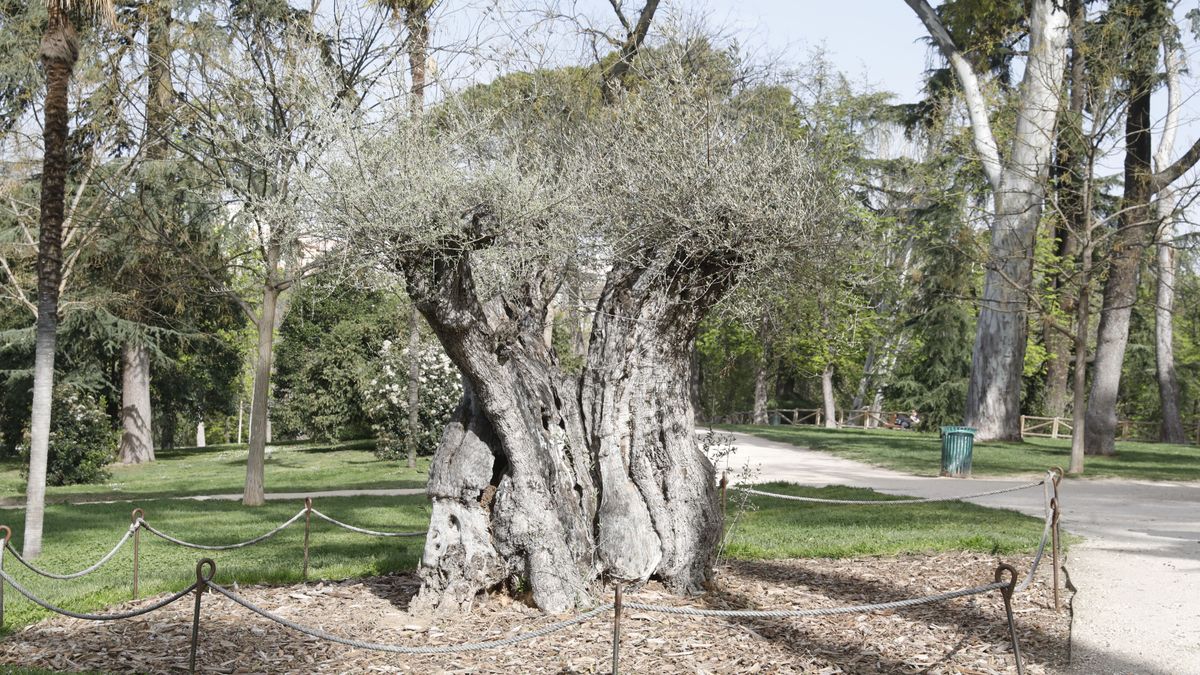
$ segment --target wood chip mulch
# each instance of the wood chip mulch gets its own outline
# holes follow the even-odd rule
[[[955,673],[974,674],[1015,672],[1001,598],[996,592],[934,604],[872,614],[778,620],[698,618],[627,611],[622,624],[621,671],[628,673]],[[612,614],[524,643],[488,651],[434,656],[407,656],[356,649],[307,637],[254,615],[217,594],[204,596],[198,671],[219,673],[611,673]],[[728,562],[719,567],[718,589],[692,599],[671,595],[654,583],[625,594],[626,601],[727,609],[785,609],[883,602],[989,583],[997,561],[993,556],[959,553],[885,558]],[[558,620],[502,595],[485,598],[468,614],[436,617],[409,614],[406,609],[418,586],[414,576],[402,575],[281,587],[242,587],[238,593],[283,617],[337,634],[384,643],[439,645],[490,640],[531,630]],[[90,670],[114,673],[186,672],[192,609],[191,598],[139,619],[98,624],[58,616],[27,627],[0,641],[0,663],[65,671]],[[1032,587],[1013,601],[1027,673],[1056,673],[1067,666],[1070,612],[1054,613],[1047,559]],[[1030,559],[1010,556],[1006,561],[1025,571]],[[125,610],[154,599],[121,605]]]

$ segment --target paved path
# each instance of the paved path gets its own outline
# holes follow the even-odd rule
[[[1087,542],[1073,547],[1067,567],[1077,592],[1073,600],[1072,674],[1140,673],[1170,675],[1200,675],[1200,484],[1105,480],[1067,480],[1060,486],[1063,528],[1087,538]],[[1032,480],[1038,476],[1004,479],[960,479],[916,477],[819,452],[735,433],[737,451],[727,464],[732,476],[747,464],[759,468],[753,480],[760,482],[781,480],[816,486],[833,484],[873,488],[885,493],[935,497],[982,492]],[[1041,518],[1044,514],[1041,491],[1031,489],[971,500],[982,505],[1009,508]]]

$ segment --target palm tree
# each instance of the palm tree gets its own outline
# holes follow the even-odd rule
[[[23,539],[23,555],[29,559],[41,553],[45,490],[54,370],[59,290],[61,280],[65,182],[69,164],[68,149],[68,89],[79,51],[78,37],[72,16],[81,13],[114,22],[113,0],[45,0],[48,12],[47,28],[40,42],[39,54],[46,76],[46,93],[43,131],[44,157],[41,184],[38,255],[36,267],[38,290],[30,459],[27,489],[26,518]]]

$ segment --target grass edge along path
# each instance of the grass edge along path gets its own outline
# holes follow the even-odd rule
[[[920,476],[937,476],[940,469],[940,440],[937,433],[873,429],[827,429],[816,427],[733,425],[717,425],[716,429],[748,434],[772,441],[786,443],[893,470]],[[1111,478],[1165,481],[1200,481],[1200,447],[1140,442],[1118,442],[1116,457],[1090,456],[1086,458],[1083,478]],[[1052,466],[1066,467],[1069,463],[1070,440],[1037,439],[1020,442],[997,442],[975,443],[973,455],[973,475],[994,477],[1011,476],[1037,476]]]

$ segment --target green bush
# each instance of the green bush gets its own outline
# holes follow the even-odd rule
[[[73,389],[57,388],[54,396],[47,468],[47,485],[58,486],[102,482],[112,475],[107,467],[115,459],[119,435],[111,426],[105,411],[105,400],[96,400]],[[29,445],[27,435],[20,454],[24,461],[23,476],[28,476]]]

